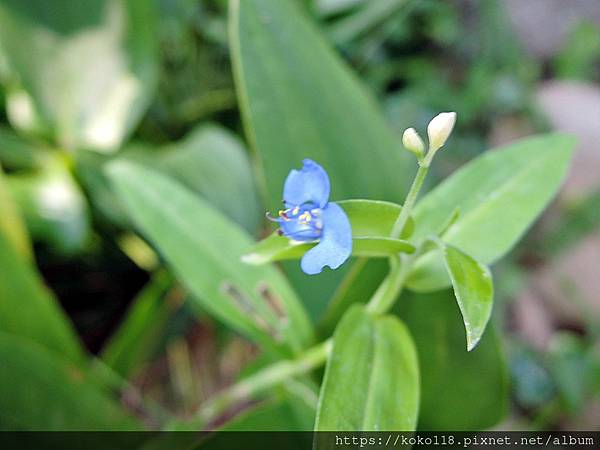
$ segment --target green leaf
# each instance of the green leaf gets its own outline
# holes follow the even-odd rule
[[[566,410],[572,414],[580,411],[591,393],[592,381],[591,363],[593,355],[598,353],[592,349],[586,348],[585,341],[575,334],[563,331],[554,334],[550,343],[548,354],[549,369],[552,375],[558,392]]]
[[[440,250],[443,255],[447,270],[453,286],[455,297],[461,312],[466,332],[467,344],[467,351],[471,351],[477,344],[481,338],[491,315],[493,303],[493,285],[491,272],[488,268],[458,249],[440,242]]]
[[[163,174],[130,162],[121,162],[110,164],[108,173],[121,200],[134,222],[165,258],[176,274],[192,293],[197,304],[230,326],[256,340],[271,349],[283,350],[282,346],[288,349],[299,350],[309,344],[312,338],[312,331],[305,313],[294,292],[275,268],[269,266],[255,267],[242,263],[240,257],[244,249],[250,247],[251,239],[243,230],[227,219],[207,203]]]
[[[0,331],[26,337],[75,361],[82,361],[83,352],[75,332],[56,300],[46,288],[28,258],[24,256],[25,237],[16,215],[9,223],[10,212],[8,203],[2,202],[0,206],[2,212],[0,222],[0,288]],[[0,194],[3,187],[0,179]]]
[[[8,188],[2,168],[0,166],[0,231],[12,245],[16,254],[26,259],[31,258],[32,254],[31,244],[23,221],[17,210],[17,206],[13,200]]]
[[[44,159],[48,150],[42,145],[38,143],[28,141],[16,134],[8,127],[0,126],[0,161],[6,168],[14,170],[32,169],[37,168]]]
[[[249,233],[254,233],[264,216],[260,205],[249,159],[243,145],[235,135],[219,125],[202,125],[191,132],[182,140],[164,149],[153,165],[169,174],[200,194],[223,213],[244,227]]]
[[[173,284],[171,276],[165,271],[158,271],[151,280],[134,299],[131,306],[119,328],[112,334],[110,339],[102,351],[101,357],[108,366],[125,378],[129,378],[150,358],[165,330],[168,319],[176,308],[166,295]]]
[[[336,44],[347,44],[362,35],[376,28],[384,22],[393,20],[400,11],[408,9],[411,0],[380,0],[376,2],[365,2],[363,6],[354,13],[335,21],[329,29],[331,38]]]
[[[222,427],[219,431],[237,432],[246,431],[279,431],[283,432],[298,431],[310,431],[314,424],[314,416],[315,410],[295,399],[287,398],[268,400],[264,403],[244,412]],[[292,435],[293,439],[297,439],[297,435]]]
[[[89,147],[107,151],[115,150],[140,119],[148,104],[157,79],[156,5],[145,0],[120,2],[108,0],[67,0],[62,2],[60,8],[53,7],[44,0],[33,0],[26,2],[7,0],[0,5],[0,37],[3,52],[10,70],[33,102],[35,109],[54,132],[54,137],[59,144],[67,148]]]
[[[66,255],[73,254],[83,249],[88,242],[91,234],[91,217],[87,201],[79,186],[71,174],[61,163],[49,162],[40,171],[28,172],[19,172],[8,177],[8,181],[12,193],[19,205],[31,236],[34,241],[41,242],[49,246],[52,250]]]
[[[70,430],[137,430],[142,429],[141,425],[122,408],[117,401],[109,396],[107,392],[95,385],[88,375],[79,368],[61,357],[46,350],[38,344],[0,332],[0,381],[0,430],[42,430],[47,431]]]
[[[352,256],[379,257],[385,257],[402,252],[411,254],[415,250],[414,246],[405,240],[389,238],[392,227],[401,210],[401,206],[389,202],[365,200],[345,200],[337,203],[345,210],[351,223],[353,239]],[[244,261],[251,264],[262,264],[278,260],[295,259],[301,258],[307,251],[316,245],[315,243],[302,243],[291,240],[275,232],[254,246],[251,251],[244,255]],[[402,237],[408,237],[413,229],[413,223],[410,219]]]
[[[318,406],[315,431],[411,431],[415,429],[419,404],[419,373],[416,353],[412,339],[406,328],[399,320],[391,316],[371,317],[362,306],[354,306],[347,312],[335,331],[332,350],[326,368]]]
[[[415,341],[421,369],[421,401],[419,417],[419,430],[463,430],[474,431],[487,429],[500,421],[507,412],[508,400],[508,376],[500,341],[495,328],[491,327],[474,350],[467,353],[464,344],[464,331],[460,323],[460,314],[451,290],[447,290],[428,294],[413,294],[403,295],[396,308],[399,316],[407,325]]]
[[[312,158],[327,170],[331,180],[332,200],[347,198],[368,198],[398,201],[407,188],[404,174],[413,163],[387,125],[374,101],[348,68],[332,50],[296,3],[290,0],[231,0],[230,5],[230,41],[237,93],[248,138],[262,167],[269,209],[275,209],[280,205],[283,181],[291,169],[299,166],[304,158]]]
[[[511,249],[543,210],[556,193],[566,173],[575,139],[565,135],[551,134],[527,139],[484,154],[464,166],[427,194],[417,205],[414,212],[416,227],[414,239],[419,240],[439,231],[457,207],[460,215],[442,236],[443,241],[456,247],[484,264],[491,264]],[[429,253],[419,259],[407,281],[409,288],[419,291],[439,289],[449,285],[449,279],[440,268],[442,262],[435,253]]]
[[[249,158],[243,144],[235,134],[218,125],[209,123],[196,127],[180,140],[161,147],[137,144],[128,145],[116,158],[120,160],[139,162],[170,175],[200,195],[224,214],[243,226],[250,234],[255,232],[263,217],[264,212],[260,204]],[[124,226],[128,225],[123,211],[116,207],[115,197],[102,170],[108,158],[95,152],[82,151],[77,153],[77,173],[89,193],[93,203],[107,219]]]

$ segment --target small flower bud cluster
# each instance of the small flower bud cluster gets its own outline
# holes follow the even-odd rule
[[[427,153],[427,159],[429,163],[437,150],[444,146],[454,127],[456,120],[456,112],[445,112],[439,114],[430,121],[427,130],[429,141],[429,149]],[[402,138],[403,146],[409,151],[416,155],[417,159],[422,162],[425,152],[425,146],[423,141],[417,132],[414,128],[408,128],[404,133]]]

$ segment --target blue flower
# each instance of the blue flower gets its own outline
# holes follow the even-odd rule
[[[329,202],[330,184],[328,175],[322,167],[310,159],[304,159],[302,170],[291,170],[285,181],[283,194],[285,209],[279,211],[278,217],[272,219],[280,224],[279,233],[292,240],[304,242],[319,241],[317,245],[305,253],[301,261],[301,268],[305,273],[310,275],[320,273],[325,265],[335,270],[348,259],[352,250],[352,238],[351,225],[345,212],[338,204]]]

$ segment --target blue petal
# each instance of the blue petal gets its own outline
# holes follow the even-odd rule
[[[284,186],[283,197],[287,207],[298,206],[310,202],[321,208],[325,207],[328,201],[330,189],[330,185],[329,178],[326,172],[320,165],[309,159],[304,159],[302,170],[292,170],[286,179]]]
[[[347,216],[343,209],[338,205],[334,203],[329,203],[327,207],[322,210],[323,230],[323,234],[318,244],[304,255],[301,261],[301,268],[307,274],[311,275],[320,273],[325,265],[332,269],[336,269],[348,259],[351,254],[352,248],[352,237],[351,226]]]

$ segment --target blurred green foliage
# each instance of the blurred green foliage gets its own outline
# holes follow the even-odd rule
[[[584,21],[574,25],[562,48],[547,62],[527,54],[510,26],[502,1],[440,2],[433,0],[257,0],[242,2],[219,0],[60,0],[0,0],[0,18],[0,198],[0,429],[117,429],[158,428],[186,419],[216,392],[233,381],[257,354],[256,347],[211,318],[210,313],[268,350],[253,363],[260,368],[278,355],[299,352],[319,333],[328,336],[349,304],[367,301],[387,271],[386,262],[357,260],[340,271],[309,279],[294,266],[252,268],[237,258],[256,240],[271,231],[261,218],[264,210],[278,209],[284,175],[308,156],[328,165],[335,200],[354,197],[400,201],[413,173],[412,161],[400,152],[399,135],[408,125],[422,129],[437,111],[454,110],[459,116],[456,133],[433,172],[437,181],[485,149],[498,124],[509,120],[530,131],[546,129],[531,100],[536,84],[547,77],[598,82],[600,38],[597,25]],[[458,311],[445,292],[406,296],[398,310],[414,338],[423,377],[419,426],[424,429],[476,429],[496,425],[507,409],[508,385],[501,342],[506,343],[514,414],[526,429],[557,427],[584,411],[590,399],[600,394],[600,358],[597,353],[598,323],[589,318],[579,329],[557,332],[546,352],[533,348],[516,335],[506,338],[500,325],[486,335],[476,351],[467,355]],[[541,238],[535,236],[500,269],[507,274],[497,323],[506,324],[511,296],[526,276],[526,254],[551,260],[598,226],[598,192],[568,206]],[[245,410],[226,429],[308,429],[314,424],[315,404],[301,400],[314,397],[315,374],[288,385]],[[283,320],[276,305],[261,311],[274,294],[293,314]],[[81,276],[65,281],[55,273],[75,269]],[[122,170],[115,189],[105,168]],[[198,381],[197,392],[184,395],[190,379]],[[100,342],[93,355],[81,343]],[[51,293],[77,292],[77,301]],[[221,427],[224,417],[206,426]],[[219,290],[225,280],[232,290]]]

